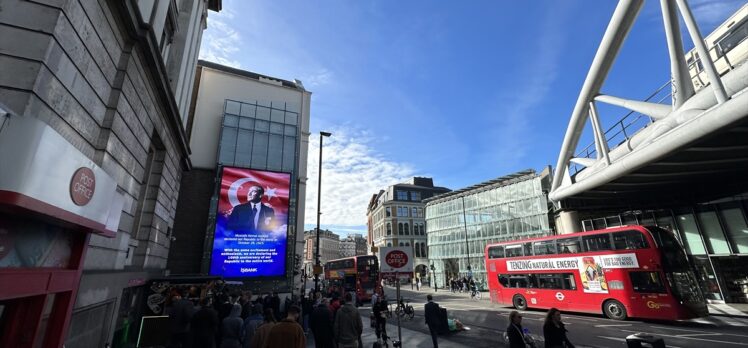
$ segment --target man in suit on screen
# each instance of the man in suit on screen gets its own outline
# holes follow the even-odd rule
[[[227,229],[246,232],[272,232],[275,228],[275,213],[273,208],[268,205],[261,202],[264,194],[264,189],[258,185],[252,185],[247,194],[247,203],[241,204],[234,207],[229,217],[227,225]]]

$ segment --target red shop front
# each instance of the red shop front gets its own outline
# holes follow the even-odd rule
[[[117,192],[115,181],[93,162],[46,124],[34,118],[17,116],[0,119],[0,347],[62,347],[67,332],[81,276],[88,243],[92,233],[114,238],[116,232],[124,200],[122,194]]]

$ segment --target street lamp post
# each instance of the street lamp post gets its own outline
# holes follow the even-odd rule
[[[320,219],[321,213],[320,209],[321,199],[321,188],[322,166],[322,159],[323,137],[327,137],[331,136],[331,133],[322,131],[320,131],[319,161],[318,178],[318,186],[317,219],[316,233],[315,254],[315,288],[315,292],[318,292],[320,290],[319,285],[319,270],[321,266],[320,263]]]
[[[462,199],[463,217],[465,236],[466,249],[465,247],[467,262],[467,266],[468,274],[471,274],[470,257],[469,243],[468,238],[468,234],[466,216],[466,215],[465,199],[463,195]]]
[[[430,267],[430,268],[432,272],[432,284],[431,284],[435,291],[436,293],[438,287],[436,284],[435,271],[435,267],[433,263],[432,263]]]

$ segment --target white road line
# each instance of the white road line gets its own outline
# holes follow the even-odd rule
[[[615,337],[603,336],[597,336],[597,337],[606,339],[618,341],[622,342],[626,342],[626,339],[624,338]]]
[[[699,336],[710,336],[718,335],[720,336],[724,334],[720,333],[702,333],[700,334],[681,334],[676,336],[681,337]]]
[[[593,325],[596,327],[628,327],[633,325],[631,324],[605,324],[601,325]]]
[[[672,327],[656,326],[652,325],[651,328],[654,328],[668,330],[682,331],[696,333],[713,334],[713,333],[706,331],[689,329],[673,328]],[[748,337],[748,335],[744,335],[728,333],[719,333],[719,335],[725,335],[743,337]]]
[[[742,346],[748,346],[748,343],[736,342],[724,341],[693,337],[683,337],[675,335],[670,335],[657,333],[645,332],[644,333],[656,336],[667,337],[678,338],[683,339],[703,341],[708,342],[721,343]],[[638,333],[638,331],[625,330],[621,329],[620,331],[634,333]]]

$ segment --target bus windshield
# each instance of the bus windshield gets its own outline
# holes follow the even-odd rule
[[[646,226],[659,246],[664,271],[671,286],[674,296],[685,303],[700,303],[704,302],[703,296],[699,290],[699,287],[691,270],[683,248],[675,238],[671,232],[655,226]]]
[[[378,280],[378,269],[377,260],[375,256],[359,256],[357,264],[358,270],[360,277],[361,286],[365,288],[373,288]]]

